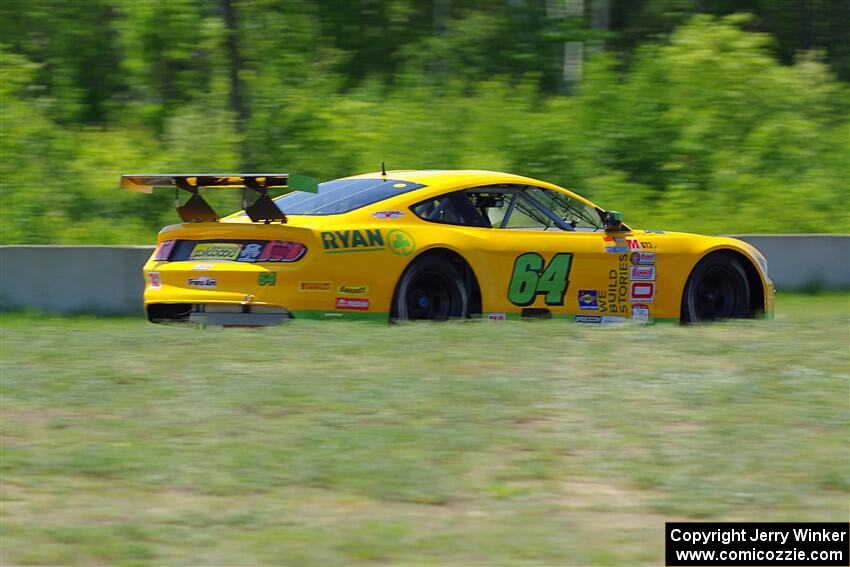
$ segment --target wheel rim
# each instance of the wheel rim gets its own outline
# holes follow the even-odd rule
[[[406,305],[409,319],[422,319],[441,320],[449,318],[452,311],[452,300],[449,281],[443,275],[433,272],[426,272],[418,276],[411,282],[406,295]]]
[[[706,272],[700,280],[695,292],[696,311],[699,320],[709,320],[731,318],[737,313],[738,281],[737,274],[725,266],[715,266]]]

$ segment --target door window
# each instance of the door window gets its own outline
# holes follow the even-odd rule
[[[534,186],[513,185],[505,184],[457,191],[427,200],[412,207],[413,212],[426,221],[467,226],[524,230],[548,230],[571,231],[601,230],[603,226],[598,210],[568,196],[558,192]]]

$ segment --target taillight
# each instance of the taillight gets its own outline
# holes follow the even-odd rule
[[[276,241],[268,241],[256,261],[259,262],[293,262],[299,260],[306,252],[306,247],[301,243],[289,241],[274,240]]]
[[[158,261],[167,261],[170,256],[176,242],[176,240],[167,240],[160,243],[155,251],[153,256],[153,260]]]
[[[157,289],[161,289],[161,278],[159,272],[155,271],[149,271],[147,274],[149,282],[149,289],[153,290]]]

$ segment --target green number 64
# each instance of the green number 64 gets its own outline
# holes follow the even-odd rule
[[[542,256],[537,253],[530,252],[522,254],[516,258],[507,298],[514,304],[520,306],[528,306],[533,303],[537,295],[544,295],[545,305],[563,305],[568,283],[568,278],[571,266],[572,254],[568,253],[558,253],[554,255],[547,266]]]

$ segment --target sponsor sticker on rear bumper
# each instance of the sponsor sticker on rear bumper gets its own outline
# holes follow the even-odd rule
[[[358,298],[336,297],[336,309],[359,310],[368,310],[369,306],[369,299],[365,298]]]
[[[339,285],[337,288],[337,292],[344,295],[367,295],[369,291],[369,287],[366,285]]]
[[[198,276],[200,277],[189,278],[187,282],[189,287],[195,287],[207,289],[213,289],[217,288],[217,279],[206,276]]]
[[[299,284],[299,291],[331,291],[331,282],[327,281],[300,281]]]
[[[199,243],[194,246],[189,258],[191,260],[209,260],[213,259],[218,260],[235,260],[238,258],[243,246],[242,244],[232,243]]]

